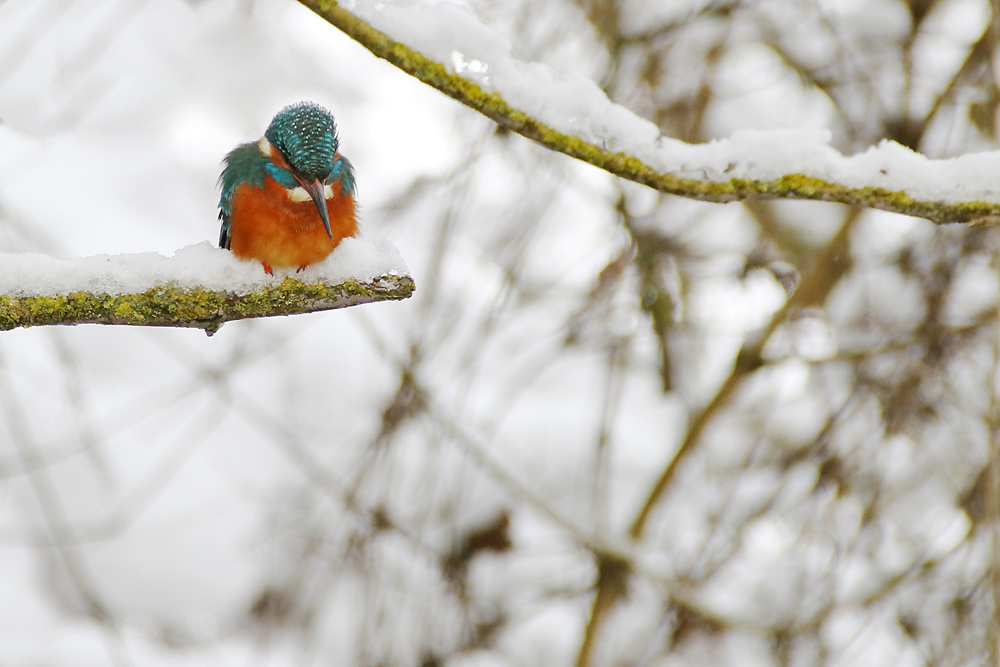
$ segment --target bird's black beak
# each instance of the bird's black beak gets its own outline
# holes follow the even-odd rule
[[[323,222],[326,231],[330,239],[333,239],[329,218],[328,209],[324,191],[325,187],[325,183],[321,180],[317,179],[310,181],[304,178],[298,178],[299,182],[312,199],[316,207]]]

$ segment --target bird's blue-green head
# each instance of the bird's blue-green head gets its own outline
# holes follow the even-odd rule
[[[339,143],[334,117],[328,110],[312,102],[301,102],[284,107],[273,119],[264,134],[267,139],[284,157],[297,175],[310,180],[324,180],[332,171]]]
[[[301,102],[284,107],[273,119],[265,133],[265,138],[286,160],[291,169],[291,174],[312,198],[329,237],[333,238],[328,215],[328,209],[324,192],[326,180],[333,170],[339,144],[334,117],[328,110],[312,102]]]

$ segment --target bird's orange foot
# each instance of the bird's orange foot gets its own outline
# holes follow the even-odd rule
[[[263,267],[267,275],[273,275],[273,271],[271,266],[267,264],[262,262]]]

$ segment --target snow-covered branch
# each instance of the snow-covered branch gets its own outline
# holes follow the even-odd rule
[[[920,217],[939,222],[1000,223],[1000,194],[995,185],[1000,168],[1000,152],[975,154],[935,161],[889,140],[860,154],[845,157],[829,145],[830,135],[826,130],[743,131],[723,140],[695,146],[660,135],[658,127],[613,102],[588,78],[560,76],[541,64],[522,62],[511,56],[509,44],[464,8],[445,3],[437,6],[396,6],[358,0],[349,11],[332,0],[299,0],[308,7],[381,58],[511,130],[552,149],[593,164],[613,174],[669,194],[718,203],[757,199],[797,199],[839,202]]]
[[[299,272],[279,272],[269,277],[257,262],[240,262],[230,253],[205,243],[183,248],[170,258],[155,253],[99,256],[67,260],[32,254],[2,255],[4,273],[0,278],[0,330],[43,325],[87,323],[201,328],[211,335],[227,322],[244,319],[316,312],[381,301],[406,299],[416,287],[395,247],[387,243],[345,239],[328,260]]]

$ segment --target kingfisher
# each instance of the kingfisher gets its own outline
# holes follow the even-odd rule
[[[227,155],[220,179],[221,193],[219,218],[222,222],[219,245],[243,260],[257,259],[269,275],[276,268],[304,268],[326,258],[344,238],[357,233],[355,175],[351,162],[339,152],[339,140],[334,116],[326,108],[311,102],[300,102],[285,107],[275,116],[260,140],[239,145]]]

